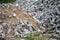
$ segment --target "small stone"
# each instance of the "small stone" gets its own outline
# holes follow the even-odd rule
[[[3,28],[3,27],[0,23],[0,29]]]
[[[37,31],[40,32],[42,31],[38,29]]]
[[[16,16],[16,13],[13,13],[13,16]]]
[[[6,37],[5,36],[4,32],[3,34],[2,32],[2,38]]]
[[[8,29],[8,33],[12,32],[11,31],[11,29]]]
[[[34,0],[37,1],[39,0]]]
[[[2,29],[0,29],[0,33],[2,33]]]
[[[27,28],[29,31],[33,31],[33,29],[32,26],[33,28],[32,24],[27,24]]]
[[[24,23],[21,19],[20,21],[21,25],[24,25]]]
[[[12,25],[16,25],[13,21],[12,24]]]
[[[22,27],[21,26],[23,25],[18,25],[17,24],[16,29],[21,29]]]
[[[23,20],[26,25],[28,21],[27,20]]]
[[[20,34],[16,31],[15,34],[15,36]]]
[[[19,6],[18,2],[15,6]]]
[[[12,17],[10,14],[9,17]]]
[[[19,35],[19,32],[18,34],[17,29],[14,29],[14,33],[15,37],[17,35]]]
[[[29,32],[29,30],[25,29],[24,30],[24,34],[28,34]]]
[[[3,23],[4,27],[6,24],[7,23]]]
[[[33,13],[29,13],[30,17],[32,14]]]

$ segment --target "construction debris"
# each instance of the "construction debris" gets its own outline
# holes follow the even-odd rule
[[[0,23],[0,36],[1,34],[3,38],[8,38],[6,39],[8,40],[8,39],[13,40],[14,40],[14,38],[14,37],[19,36],[23,37],[27,36],[28,33],[31,33],[35,31],[37,32],[41,32],[40,28],[40,24],[38,24],[34,18],[26,12],[21,10],[14,6],[9,5],[11,6],[8,8],[3,7],[5,8],[1,7],[0,8],[0,13],[1,11],[0,16],[1,14],[0,19],[1,23],[0,21],[1,25]],[[9,39],[12,38],[13,38],[13,39]]]

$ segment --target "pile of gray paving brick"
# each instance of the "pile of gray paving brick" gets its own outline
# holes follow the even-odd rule
[[[42,26],[46,28],[48,30],[54,29],[57,33],[60,33],[60,0],[20,0],[16,1],[16,6],[19,6],[17,7],[28,12],[31,12],[33,16],[34,16],[40,21],[41,25]],[[17,3],[18,3],[18,4],[17,5]]]

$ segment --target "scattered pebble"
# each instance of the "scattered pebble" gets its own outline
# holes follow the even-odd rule
[[[13,13],[13,16],[16,17],[16,13]]]

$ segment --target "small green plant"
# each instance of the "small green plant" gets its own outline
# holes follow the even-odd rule
[[[27,40],[34,40],[35,36],[34,38],[34,34],[28,34],[27,38],[29,39]]]
[[[16,1],[17,0],[0,0],[0,3],[12,3]]]
[[[40,35],[36,37],[36,40],[45,40],[45,38],[41,35]]]
[[[15,40],[20,40],[20,37],[15,37]]]
[[[27,38],[29,39],[27,40],[45,40],[45,38],[41,35],[36,36],[33,34],[28,34]]]
[[[26,40],[46,40],[46,39],[41,33],[40,35],[28,34],[29,35],[25,38],[22,39]],[[16,37],[15,40],[21,40],[21,38],[20,37]],[[50,38],[47,39],[50,40]]]

